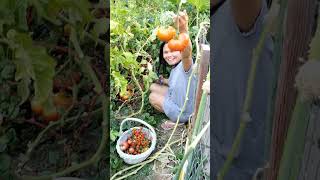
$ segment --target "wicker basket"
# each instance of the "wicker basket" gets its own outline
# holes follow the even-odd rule
[[[156,144],[156,135],[155,131],[152,127],[151,125],[140,119],[136,118],[127,118],[123,120],[120,126],[120,137],[117,141],[116,150],[120,157],[128,164],[136,164],[143,161],[152,153],[155,148]],[[141,129],[138,127],[134,127],[124,132],[122,131],[122,127],[125,122],[127,122],[128,121],[135,121],[140,123],[144,125],[149,128],[142,127],[142,131],[145,135],[146,133],[146,138],[151,139],[151,147],[146,151],[140,154],[134,155],[124,153],[120,148],[120,145],[130,137],[128,136],[131,136],[133,128],[134,129]]]

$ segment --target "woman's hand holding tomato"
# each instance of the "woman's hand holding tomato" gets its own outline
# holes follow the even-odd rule
[[[186,10],[182,11],[184,12],[179,12],[179,15],[174,17],[175,26],[178,28],[180,33],[187,33],[188,31],[188,16],[186,12]]]
[[[191,58],[192,54],[192,47],[191,40],[188,38],[186,46],[181,53],[181,55],[182,59]]]

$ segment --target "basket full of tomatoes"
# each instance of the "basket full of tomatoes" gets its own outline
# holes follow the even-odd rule
[[[156,144],[156,134],[154,130],[151,125],[140,119],[134,118],[125,118],[127,119],[123,120],[120,126],[120,137],[117,142],[116,149],[120,157],[128,164],[135,164],[141,162],[147,158],[152,152],[155,148]],[[140,123],[146,126],[148,128],[142,127],[134,127],[124,132],[122,131],[122,127],[125,122],[127,122],[128,121],[135,121]]]

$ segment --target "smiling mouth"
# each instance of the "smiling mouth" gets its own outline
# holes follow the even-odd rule
[[[173,58],[168,58],[169,61],[174,61],[176,59],[172,57]]]

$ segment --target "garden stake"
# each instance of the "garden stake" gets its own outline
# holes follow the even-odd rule
[[[265,159],[269,159],[269,153],[271,141],[271,136],[273,124],[273,117],[275,105],[275,101],[279,72],[281,62],[283,38],[283,26],[285,14],[285,10],[287,6],[287,0],[279,0],[280,2],[279,1],[280,6],[278,14],[279,19],[276,23],[275,21],[276,30],[274,39],[275,37],[274,43],[275,41],[274,50],[274,54],[273,58],[274,68],[275,69],[273,77],[270,83],[271,84],[269,92],[273,92],[269,95],[268,102],[267,116],[265,143],[266,142],[265,148],[266,146],[265,153]],[[275,5],[279,5],[277,4],[272,4]]]
[[[310,119],[311,108],[312,104],[313,98],[309,99],[303,99],[300,93],[304,94],[309,92],[301,92],[298,85],[298,90],[300,90],[296,103],[290,123],[286,140],[279,170],[278,180],[297,179],[299,174],[301,161],[303,157],[303,153],[305,144],[306,133]],[[315,61],[320,59],[319,49],[318,45],[320,41],[320,29],[319,25],[320,21],[320,18],[318,18],[318,25],[316,33],[313,39],[310,44],[310,53],[307,61]],[[315,83],[320,83],[320,82],[312,82]],[[296,85],[297,83],[297,77],[296,79]],[[303,81],[307,81],[304,78]],[[317,10],[320,12],[320,9]]]

